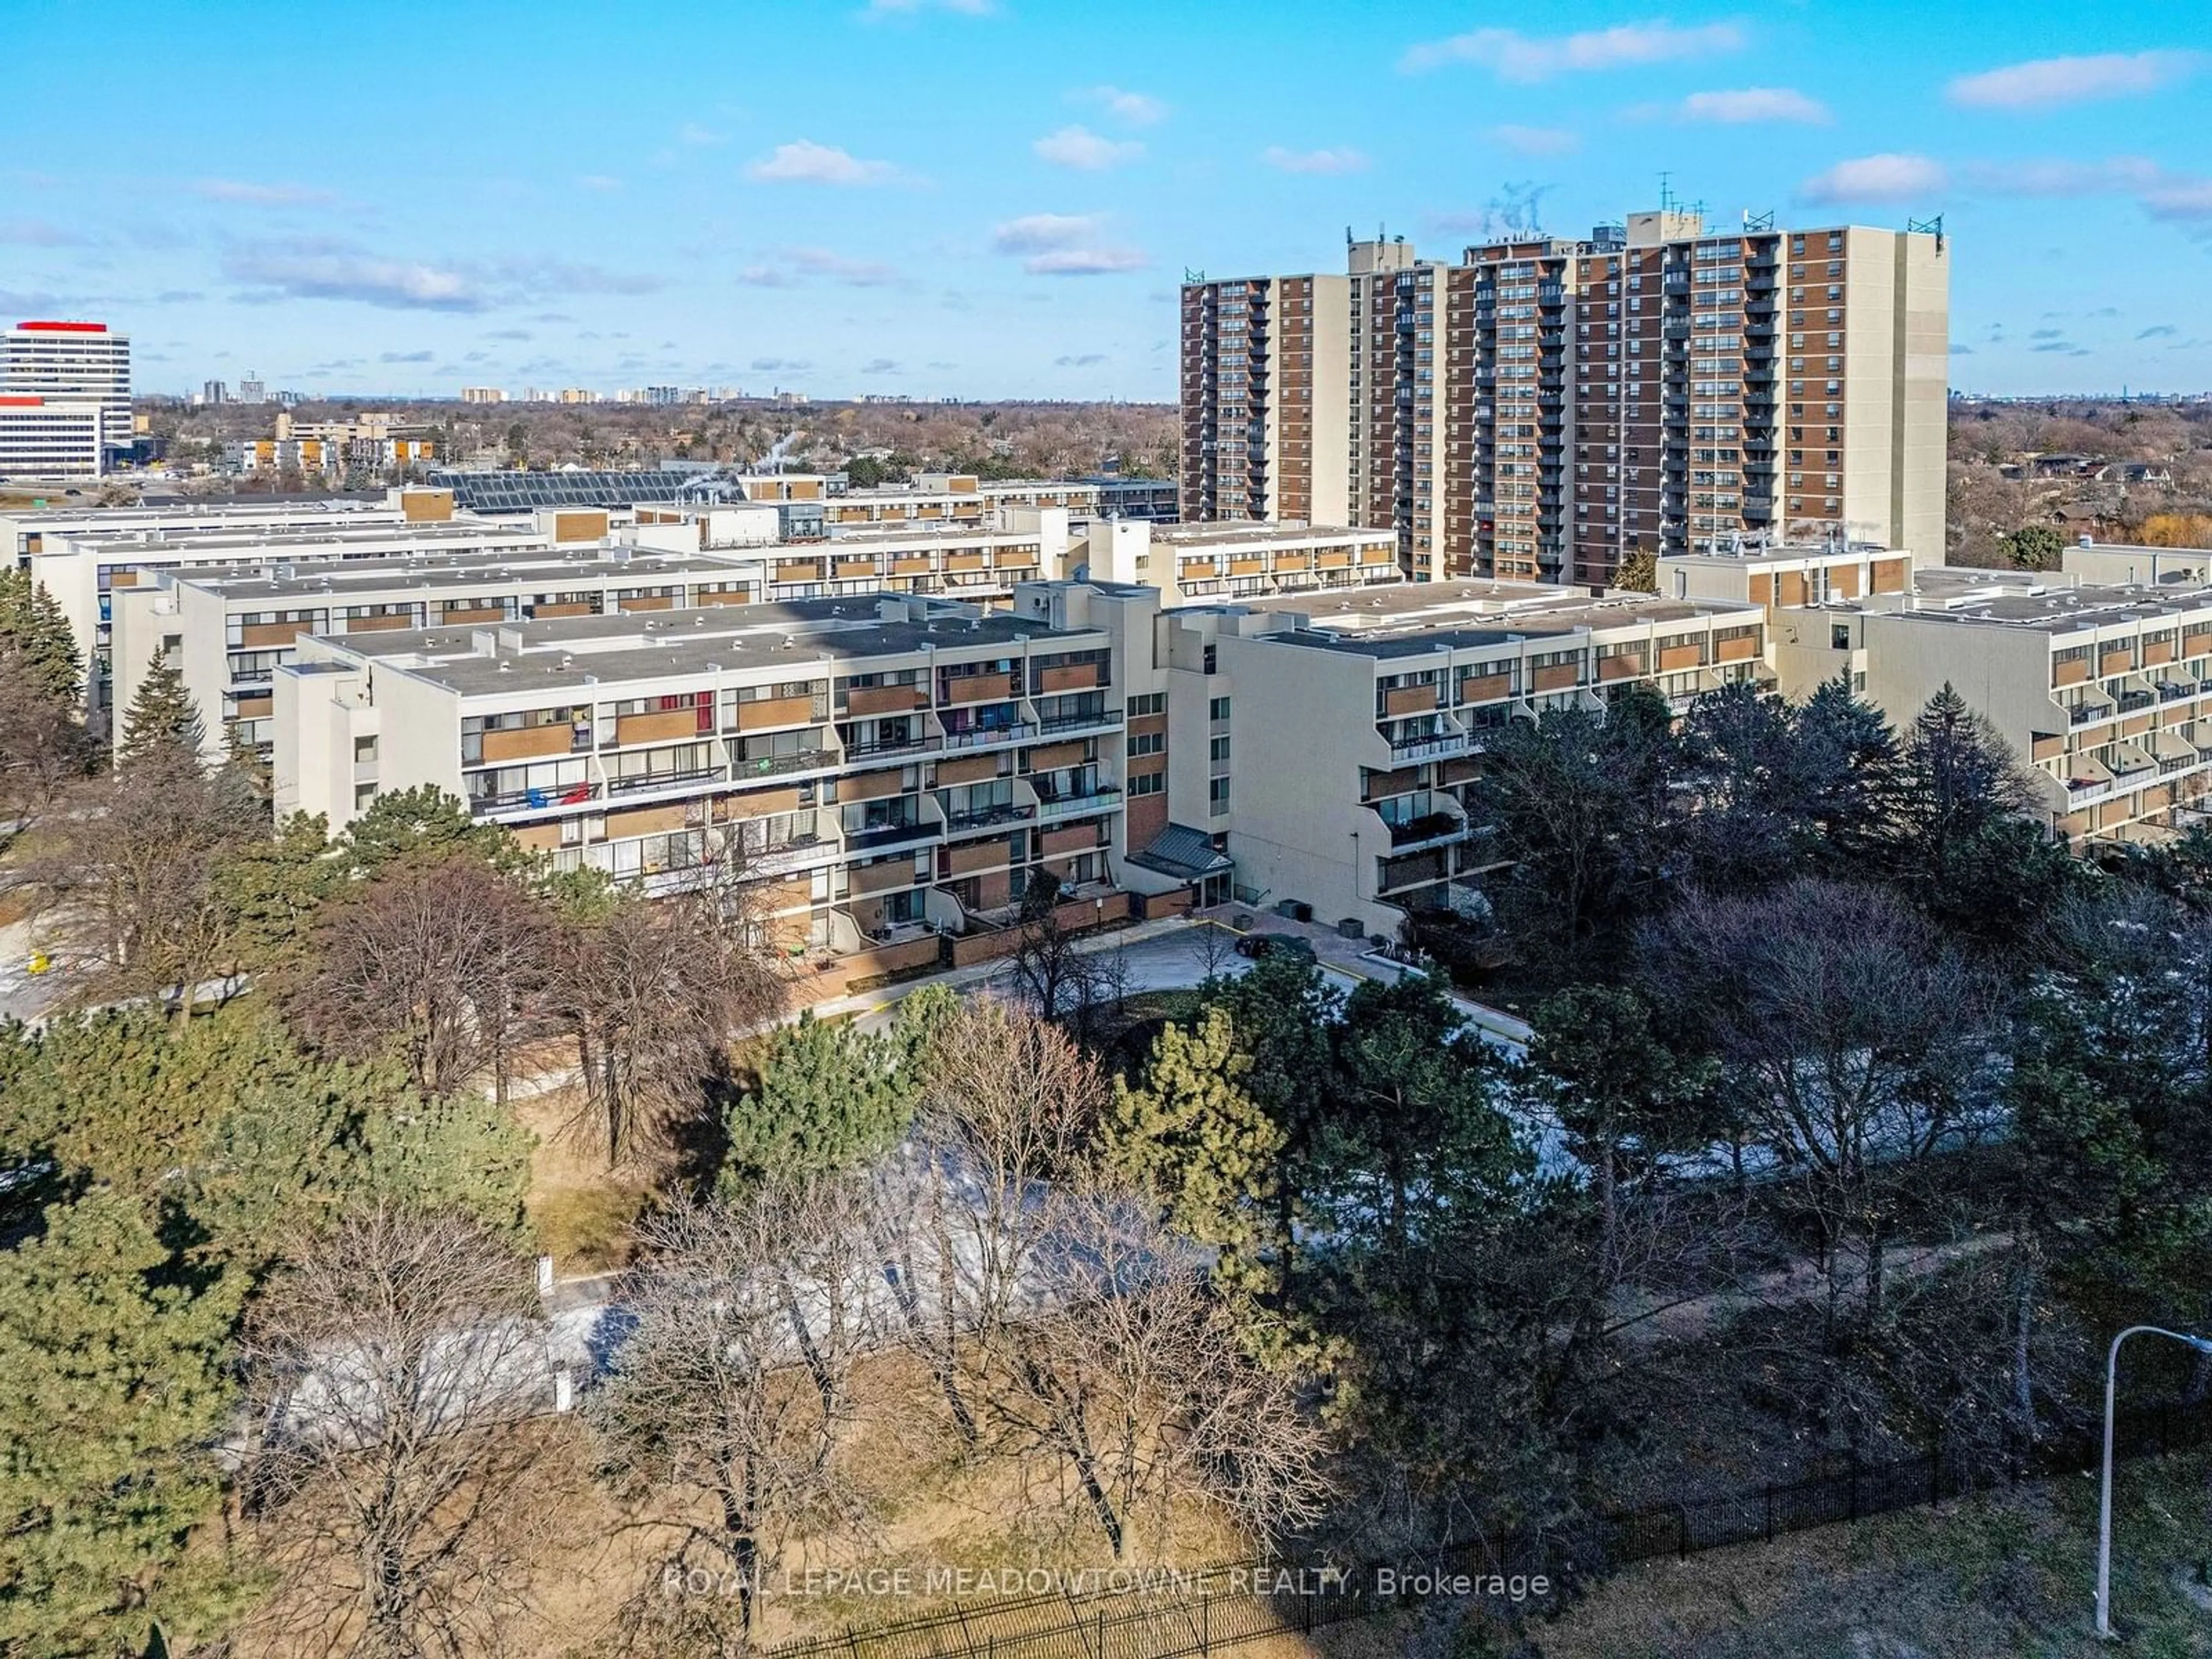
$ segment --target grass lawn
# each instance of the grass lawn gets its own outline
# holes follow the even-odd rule
[[[2005,1654],[2066,1659],[2118,1652],[2172,1658],[2212,1655],[2212,1594],[2192,1582],[2212,1550],[2207,1499],[2212,1457],[2194,1454],[2123,1464],[2116,1474],[2112,1608],[2124,1642],[2110,1648],[2094,1639],[2092,1623],[2098,1490],[2094,1475],[2073,1475],[1997,1493],[1671,1562],[1647,1564],[1606,1582],[1553,1622],[1534,1625],[1522,1634],[1542,1659],[1978,1659]],[[1484,1650],[1473,1628],[1462,1650]]]

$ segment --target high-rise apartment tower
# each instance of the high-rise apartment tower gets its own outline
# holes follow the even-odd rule
[[[1406,573],[1418,580],[1479,575],[1601,584],[1631,553],[1704,551],[1747,536],[1839,537],[1931,552],[1942,547],[1948,358],[1948,245],[1941,232],[1838,228],[1779,231],[1765,218],[1712,233],[1695,213],[1662,209],[1573,240],[1528,234],[1466,248],[1459,264],[1420,261],[1404,240],[1352,241],[1346,273],[1185,283],[1182,297],[1182,508],[1183,519],[1294,519],[1395,528]]]

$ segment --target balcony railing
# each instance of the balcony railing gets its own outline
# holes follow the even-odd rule
[[[836,763],[837,757],[828,750],[816,750],[782,755],[732,757],[731,770],[733,780],[753,776],[776,775],[825,768]]]
[[[983,727],[961,732],[947,731],[942,741],[946,750],[980,748],[1020,741],[1038,735],[1038,728],[1030,723],[1017,721],[1004,726]]]
[[[662,773],[654,773],[609,780],[605,786],[606,794],[611,799],[660,790],[723,776],[721,769],[716,766]]]
[[[1449,733],[1390,740],[1389,744],[1394,760],[1413,761],[1463,753],[1468,745],[1465,734]]]
[[[1102,708],[1092,712],[1042,720],[1036,724],[1040,733],[1049,734],[1085,728],[1119,724],[1123,717],[1120,708]]]
[[[1046,819],[1054,819],[1109,809],[1119,805],[1121,793],[1119,788],[1109,787],[1085,793],[1060,797],[1040,799],[1038,811],[1040,817]]]
[[[847,832],[844,839],[848,848],[856,851],[864,851],[935,837],[940,827],[932,820],[918,819],[908,823],[883,825]]]
[[[948,813],[945,821],[947,833],[956,833],[1006,823],[1028,821],[1032,816],[1030,808],[1010,805],[956,813]]]
[[[935,750],[939,745],[939,740],[923,734],[902,738],[878,738],[866,742],[848,742],[843,747],[848,757],[855,758],[906,752],[923,752]]]

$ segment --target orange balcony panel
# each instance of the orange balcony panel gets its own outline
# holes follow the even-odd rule
[[[482,751],[485,762],[495,763],[571,754],[574,748],[572,728],[565,723],[490,731],[483,733]]]
[[[1000,775],[1000,756],[993,753],[947,758],[938,762],[933,780],[937,787],[968,784],[995,778]]]
[[[1532,677],[1534,690],[1539,692],[1548,692],[1571,689],[1580,683],[1581,671],[1578,664],[1566,663],[1547,665],[1536,669]]]
[[[1701,666],[1705,660],[1704,646],[1701,641],[1662,647],[1658,653],[1658,667],[1660,672],[1673,672]]]
[[[852,689],[848,695],[848,713],[854,717],[865,717],[910,711],[922,705],[922,696],[920,689],[908,684],[881,687],[863,687]]]
[[[1011,676],[1004,673],[965,676],[949,680],[946,684],[945,699],[950,704],[961,705],[1008,700],[1012,695]]]
[[[1081,764],[1089,758],[1090,744],[1085,739],[1072,742],[1045,745],[1027,750],[1024,757],[1031,771],[1043,771]]]
[[[738,705],[737,728],[739,732],[753,732],[809,724],[815,717],[815,701],[810,696],[742,702]]]
[[[306,623],[295,621],[274,623],[249,625],[242,628],[240,636],[241,647],[247,648],[265,648],[289,645],[308,629]]]
[[[1097,825],[1076,825],[1045,831],[1040,837],[1041,856],[1057,857],[1095,850],[1103,844],[1100,830]]]
[[[896,890],[915,885],[919,878],[915,861],[909,858],[852,868],[848,877],[848,890],[855,894],[872,894]]]
[[[1100,680],[1099,665],[1094,663],[1044,668],[1038,675],[1037,690],[1040,694],[1049,695],[1097,687]]]
[[[696,708],[620,716],[616,721],[616,744],[623,745],[678,740],[701,735]]]
[[[1005,866],[1009,860],[1009,844],[1004,838],[954,846],[946,852],[945,863],[948,873],[954,876],[963,876]]]

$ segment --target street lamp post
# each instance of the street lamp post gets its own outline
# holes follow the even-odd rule
[[[2114,1439],[2114,1413],[2118,1360],[2121,1346],[2130,1335],[2145,1334],[2161,1336],[2181,1343],[2201,1353],[2212,1353],[2212,1340],[2145,1324],[2124,1328],[2113,1340],[2108,1351],[2107,1381],[2104,1421],[2100,1528],[2095,1610],[2095,1630],[2100,1639],[2112,1639],[2110,1620],[2110,1568]]]

